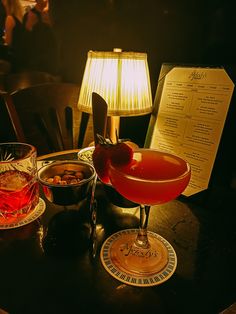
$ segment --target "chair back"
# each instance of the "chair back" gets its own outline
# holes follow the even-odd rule
[[[11,63],[9,61],[2,59],[0,59],[0,73],[5,74],[9,73],[11,70]]]
[[[11,93],[17,90],[26,88],[35,85],[44,83],[55,82],[60,82],[60,79],[61,80],[59,76],[55,76],[51,74],[46,72],[34,71],[22,71],[24,72],[10,73],[4,75],[3,87],[5,92]]]
[[[4,91],[4,80],[6,75],[8,75],[8,74],[11,70],[11,66],[10,62],[7,61],[3,59],[0,59],[0,93],[3,89]]]
[[[15,134],[17,141],[30,143],[36,146],[39,154],[46,154],[51,152],[69,149],[78,148],[80,119],[81,121],[81,114],[77,107],[78,98],[80,89],[77,84],[69,83],[50,83],[40,84],[16,91],[12,93],[5,93],[3,96],[5,105],[9,115]]]

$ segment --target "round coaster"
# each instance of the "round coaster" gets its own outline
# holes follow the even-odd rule
[[[124,237],[130,236],[135,238],[137,234],[138,230],[136,229],[125,229],[114,234],[109,237],[104,243],[101,249],[100,255],[101,261],[104,267],[108,273],[118,280],[126,284],[134,286],[144,287],[148,287],[157,285],[161,284],[166,281],[172,276],[175,271],[177,264],[177,257],[174,249],[169,242],[159,235],[153,232],[148,231],[148,236],[157,239],[160,243],[160,247],[165,247],[166,255],[166,263],[160,266],[160,271],[148,274],[150,275],[137,273],[131,272],[120,265],[120,262],[115,258],[114,247],[116,251],[119,245],[122,251],[123,249],[120,244],[122,242],[120,237]],[[111,252],[113,247],[113,253]],[[158,259],[156,263],[159,263]],[[146,265],[144,262],[144,268]]]
[[[0,218],[0,229],[10,229],[20,227],[24,225],[28,224],[35,220],[39,217],[44,213],[46,207],[45,203],[43,199],[39,198],[39,202],[38,204],[29,214],[13,218],[8,219],[4,219]]]

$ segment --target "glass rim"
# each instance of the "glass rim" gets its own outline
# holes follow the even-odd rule
[[[31,144],[27,143],[19,142],[4,142],[0,143],[0,148],[4,146],[4,145],[7,146],[20,146],[18,147],[22,146],[30,148],[30,149],[27,154],[23,157],[15,159],[9,160],[1,160],[1,157],[0,160],[0,165],[3,164],[18,162],[20,161],[28,158],[34,154],[35,154],[35,157],[37,157],[37,150],[35,146]]]
[[[131,175],[123,172],[118,168],[110,163],[109,167],[111,168],[118,173],[127,178],[133,180],[140,182],[152,183],[163,182],[161,183],[168,182],[174,182],[178,180],[182,179],[189,175],[190,171],[191,173],[191,168],[190,163],[181,157],[178,156],[171,153],[165,152],[160,150],[149,148],[138,148],[133,150],[133,153],[138,152],[151,150],[162,154],[164,155],[168,155],[175,158],[185,162],[187,169],[182,173],[178,176],[174,178],[164,179],[156,179],[158,180],[152,179],[146,179]]]

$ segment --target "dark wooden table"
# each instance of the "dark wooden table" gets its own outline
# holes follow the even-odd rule
[[[111,204],[108,196],[102,184],[98,183],[96,193],[98,208],[97,232],[98,236],[98,249],[96,257],[92,258],[90,251],[88,201],[85,200],[76,206],[65,207],[52,204],[46,200],[46,211],[40,218],[27,225],[18,228],[6,230],[0,230],[0,307],[12,314],[109,313],[118,313],[201,314],[214,314],[219,313],[236,301],[236,230],[235,226],[236,206],[235,189],[216,187],[200,197],[187,198],[180,198],[161,206],[153,206],[150,213],[149,230],[156,231],[170,242],[176,251],[178,259],[177,269],[172,277],[161,285],[147,288],[133,287],[118,281],[107,273],[101,263],[99,253],[103,241],[111,234],[119,230],[138,226],[138,220],[137,209],[120,208]],[[59,154],[41,157],[51,159],[72,159],[77,157],[77,151],[67,154]]]

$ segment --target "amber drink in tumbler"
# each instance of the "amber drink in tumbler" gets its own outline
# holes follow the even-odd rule
[[[35,147],[29,144],[23,143],[0,143],[0,219],[10,219],[10,218],[28,214],[36,207],[39,201],[39,186],[37,180],[37,163],[36,165],[37,152]]]

